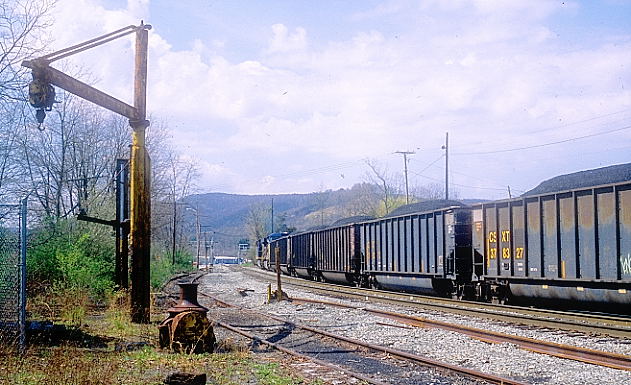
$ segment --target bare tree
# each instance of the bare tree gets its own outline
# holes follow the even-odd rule
[[[55,1],[39,0],[0,0],[0,100],[7,101],[23,100],[22,96],[23,80],[26,70],[21,67],[21,62],[25,59],[32,56],[41,51],[45,43],[44,38],[44,31],[52,24],[48,14]]]
[[[170,240],[169,244],[171,253],[172,263],[175,264],[177,255],[187,240],[182,227],[184,218],[185,207],[182,206],[182,199],[191,194],[195,186],[196,179],[199,177],[199,171],[195,162],[185,158],[173,152],[170,152],[163,169],[157,169],[164,178],[160,182],[165,193],[162,197],[158,197],[156,204],[156,212],[162,217],[160,225],[157,229],[156,236],[163,241],[164,246],[166,246],[166,239]],[[168,231],[169,236],[165,236]]]
[[[125,156],[128,151],[128,134],[121,121],[110,114],[68,93],[59,94],[61,101],[47,118],[45,129],[40,131],[29,125],[24,125],[20,134],[20,153],[16,161],[25,172],[21,182],[16,184],[16,191],[31,192],[43,215],[58,219],[76,213],[78,208],[100,211],[105,204],[112,201],[113,172],[116,159]],[[110,203],[108,212],[102,214],[112,214],[113,207]]]
[[[433,200],[444,199],[445,195],[444,189],[444,185],[440,183],[430,183],[432,184],[420,185],[414,185],[411,189],[411,193],[416,199],[423,200]],[[450,188],[450,199],[458,199],[460,195],[458,190]]]
[[[262,203],[258,203],[250,206],[248,213],[246,217],[246,229],[249,239],[255,241],[260,239],[266,236],[268,232],[269,207]]]
[[[400,182],[396,176],[388,172],[387,167],[378,165],[374,160],[365,160],[366,165],[369,167],[370,171],[366,174],[366,178],[369,183],[376,186],[378,190],[379,200],[383,204],[383,208],[377,208],[372,216],[382,216],[386,215],[396,208],[404,204],[405,204],[405,196],[401,201],[401,193]]]
[[[54,2],[43,0],[0,0],[0,200],[11,193],[6,189],[17,180],[21,178],[19,165],[13,159],[18,148],[18,140],[20,127],[24,124],[25,106],[25,77],[26,69],[20,66],[23,60],[39,52],[45,44],[43,38],[43,32],[50,24],[48,13]]]
[[[315,195],[315,199],[317,203],[318,215],[319,216],[318,225],[322,226],[326,224],[327,216],[327,210],[329,203],[331,190],[325,190],[323,183],[320,186],[320,191]]]
[[[349,195],[348,203],[344,206],[344,215],[348,217],[360,215],[367,216],[376,216],[379,210],[380,198],[379,200],[380,195],[378,187],[371,183],[363,182],[353,185],[349,191],[348,189]]]

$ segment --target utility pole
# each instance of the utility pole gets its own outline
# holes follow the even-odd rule
[[[211,234],[210,247],[211,253],[210,257],[212,261],[211,265],[212,263],[214,266],[214,244],[215,246],[214,237],[214,230]],[[208,271],[209,264],[208,257],[206,261],[207,265],[206,268]]]
[[[208,247],[206,235],[208,233],[204,232],[204,240],[205,260],[206,270],[208,270]]]
[[[271,233],[274,233],[274,200],[272,197],[271,204]]]
[[[407,165],[408,161],[407,159],[407,155],[410,155],[415,154],[415,151],[396,151],[395,153],[403,155],[404,163],[405,186],[406,190],[406,204],[409,204],[409,194],[408,175],[408,170]]]
[[[174,198],[173,205],[173,221],[172,242],[172,265],[176,265],[176,240],[177,234],[176,230],[177,222],[177,202],[174,195],[173,200]]]
[[[445,143],[446,144],[441,147],[445,150],[445,200],[449,200],[449,192],[448,173],[448,168],[449,164],[448,159],[449,159],[448,144],[448,132],[446,132],[446,136]]]
[[[141,22],[139,26],[131,25],[118,30],[30,61],[23,61],[22,66],[32,69],[33,80],[29,86],[29,103],[36,108],[36,117],[41,126],[46,115],[45,111],[51,111],[56,98],[53,85],[61,88],[77,96],[114,112],[127,118],[132,129],[132,147],[130,164],[130,227],[132,264],[131,277],[132,284],[131,295],[131,321],[138,323],[150,323],[150,231],[151,227],[150,210],[150,161],[145,146],[145,131],[149,124],[146,118],[146,91],[147,75],[148,31],[152,27]],[[134,106],[129,105],[50,66],[52,62],[95,47],[133,33],[136,34],[134,82]]]
[[[200,241],[201,229],[199,215],[199,205],[197,205],[195,210],[196,214],[196,237],[197,245],[196,249],[197,265],[197,269],[201,268],[200,267],[200,249],[201,245]]]

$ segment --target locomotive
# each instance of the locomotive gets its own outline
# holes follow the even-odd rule
[[[257,254],[257,264],[272,270],[277,257],[284,274],[344,284],[491,302],[530,300],[590,304],[631,305],[631,174],[631,167],[627,167],[618,180],[609,176],[604,184],[602,175],[610,175],[610,168],[602,169],[594,176],[586,172],[575,178],[556,177],[520,197],[467,205],[454,201],[437,200],[402,206],[384,218],[352,217],[327,226],[291,234],[274,235],[258,242],[263,246]]]

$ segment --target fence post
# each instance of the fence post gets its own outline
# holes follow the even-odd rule
[[[19,274],[20,278],[19,313],[19,346],[22,353],[25,351],[26,335],[26,266],[27,242],[27,202],[28,198],[22,198],[20,206],[20,253]]]

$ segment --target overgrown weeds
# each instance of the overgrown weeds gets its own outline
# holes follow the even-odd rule
[[[177,252],[174,265],[171,257],[165,257],[159,254],[154,255],[152,259],[151,272],[151,285],[154,290],[160,289],[170,278],[179,273],[188,272],[192,271],[193,269],[191,261],[191,255],[187,253]]]
[[[50,285],[29,298],[27,305],[30,320],[48,320],[65,324],[71,326],[79,326],[82,324],[93,305],[89,292],[85,289],[77,288],[61,288],[55,285]]]
[[[291,375],[288,371],[278,364],[259,362],[249,353],[235,353],[188,355],[165,353],[150,347],[131,352],[95,351],[70,347],[61,347],[53,349],[31,349],[23,356],[8,354],[0,351],[0,384],[34,385],[63,384],[81,385],[94,384],[160,384],[168,374],[176,371],[206,373],[210,383],[229,385],[243,384],[288,385],[301,384],[306,383],[302,379]]]
[[[52,290],[57,293],[62,293],[68,290],[79,290],[87,292],[91,301],[97,303],[114,288],[113,280],[114,268],[114,242],[109,233],[100,228],[93,225],[82,224],[73,219],[68,219],[52,223],[35,231],[35,235],[31,241],[27,257],[29,285],[48,291]]]
[[[55,222],[51,221],[41,228],[32,231],[27,257],[29,302],[28,309],[31,319],[40,320],[45,319],[64,323],[70,325],[80,325],[93,307],[105,307],[110,305],[110,299],[115,298],[114,267],[115,245],[110,229],[98,225],[81,223],[73,219],[64,219]],[[173,265],[172,259],[163,257],[159,253],[152,256],[151,275],[151,284],[153,289],[159,289],[174,273],[191,271],[191,256],[184,252],[178,252]]]
[[[279,364],[275,362],[269,362],[271,363],[255,364],[254,366],[255,374],[262,385],[289,385],[302,383],[301,379],[292,377],[287,375],[285,370],[281,368]]]

